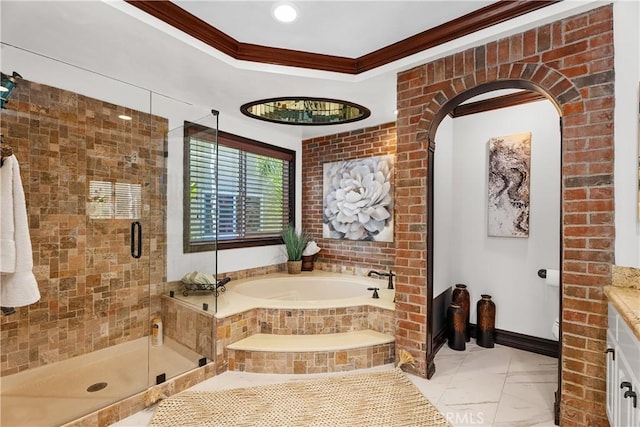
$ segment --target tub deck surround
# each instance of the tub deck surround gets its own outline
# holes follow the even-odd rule
[[[256,373],[297,374],[311,374],[349,371],[380,366],[395,362],[395,343],[389,343],[373,346],[337,351],[297,352],[276,352],[233,350],[229,350],[228,366],[230,371],[236,371]]]
[[[332,351],[347,350],[391,343],[394,341],[394,337],[380,332],[369,330],[362,330],[342,333],[311,335],[287,335],[255,334],[249,337],[229,345],[227,348],[231,350],[259,351],[268,352],[309,352]]]
[[[231,281],[218,299],[218,311],[215,315],[215,344],[216,368],[218,373],[230,370],[271,373],[313,373],[342,371],[370,367],[393,362],[395,351],[395,315],[394,290],[386,289],[387,281],[331,272],[313,271],[294,275],[277,273]],[[214,308],[213,294],[191,294],[185,297],[176,293],[174,299],[181,308],[190,307],[193,312],[202,312],[203,302]],[[380,299],[373,299],[370,287],[379,288]]]
[[[256,314],[258,325],[258,332],[277,335],[301,335],[328,334],[346,332],[357,330],[370,329],[389,334],[393,334],[395,330],[395,319],[393,311],[364,305],[351,307],[315,309],[256,309]]]
[[[285,335],[255,334],[228,346],[228,356],[229,370],[259,373],[299,374],[309,374],[346,371],[384,365],[394,361],[394,336],[370,330],[361,330],[352,332],[312,335]]]
[[[317,309],[360,306],[365,305],[390,310],[395,310],[394,298],[395,290],[386,290],[386,281],[372,278],[320,271],[312,271],[293,275],[282,273],[275,273],[231,281],[226,287],[226,291],[220,294],[215,317],[220,319],[256,308],[273,309]],[[175,297],[199,308],[206,302],[209,306],[209,310],[214,311],[214,296],[210,293],[191,294],[185,297],[178,291]],[[370,287],[378,287],[380,299],[372,299],[372,291],[366,290]]]

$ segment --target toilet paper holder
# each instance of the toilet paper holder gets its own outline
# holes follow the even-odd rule
[[[561,275],[559,270],[549,269],[541,269],[536,273],[540,278],[544,279],[547,285],[556,287],[560,285],[561,279]]]

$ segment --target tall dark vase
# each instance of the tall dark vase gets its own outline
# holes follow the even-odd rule
[[[481,299],[477,302],[477,344],[482,347],[489,348],[494,348],[494,340],[495,322],[496,308],[495,304],[491,299],[491,295],[483,294]]]
[[[448,328],[448,346],[454,350],[463,351],[466,347],[465,331],[466,325],[465,314],[463,308],[459,305],[452,302],[449,306],[447,314]]]
[[[452,302],[457,304],[461,306],[464,311],[466,317],[465,324],[465,339],[468,343],[470,340],[469,330],[470,328],[470,297],[469,293],[465,284],[456,284],[454,289],[452,293]]]

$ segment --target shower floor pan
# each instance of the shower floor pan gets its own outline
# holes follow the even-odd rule
[[[148,346],[149,339],[146,337],[56,363],[35,368],[0,379],[0,426],[24,427],[44,427],[59,426],[144,390],[149,387],[156,384],[156,376],[165,373],[167,379],[197,367],[201,356],[172,340],[165,338],[164,345],[157,347]]]

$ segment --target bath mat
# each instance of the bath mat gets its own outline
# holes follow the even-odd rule
[[[222,426],[226,427],[239,426],[281,427],[285,426],[362,427],[382,426],[386,427],[401,426],[446,426],[450,425],[440,412],[430,403],[400,369],[363,374],[352,374],[334,377],[297,381],[279,384],[217,391],[186,391],[166,399],[160,403],[150,422],[150,427],[200,426],[205,427]]]

